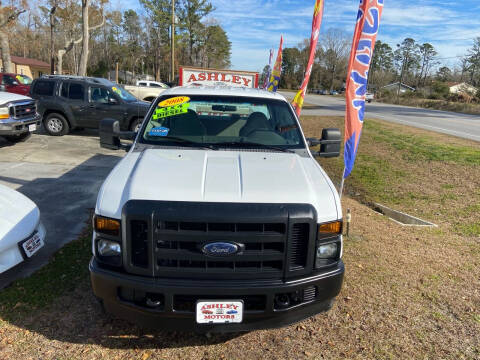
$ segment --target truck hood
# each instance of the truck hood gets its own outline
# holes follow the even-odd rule
[[[13,101],[32,100],[32,98],[25,96],[13,93],[8,92],[0,91],[0,105],[4,105],[5,104]]]
[[[141,152],[131,152],[116,166],[102,186],[97,201],[97,214],[114,218],[120,218],[123,205],[129,200],[189,201],[198,202],[284,203],[300,203],[311,204],[316,208],[319,222],[335,220],[341,217],[341,212],[338,194],[330,180],[315,160],[309,156],[305,157],[291,153],[277,153],[241,151],[180,150],[175,149],[148,149]]]
[[[13,244],[25,239],[37,228],[40,220],[40,212],[37,206],[30,199],[18,192],[0,184],[0,252],[4,249],[9,247]]]

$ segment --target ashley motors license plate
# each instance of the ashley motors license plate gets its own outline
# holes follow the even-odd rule
[[[214,324],[223,323],[221,324],[230,323],[241,323],[243,319],[243,301],[235,300],[223,300],[219,301],[211,300],[197,301],[196,308],[196,319],[197,323],[206,324],[212,323]]]
[[[31,124],[27,126],[29,127],[28,128],[29,132],[32,132],[36,130],[36,124]]]
[[[35,254],[38,250],[44,246],[44,242],[43,241],[39,236],[40,235],[36,234],[22,244],[22,246],[25,252],[27,257],[29,258]]]

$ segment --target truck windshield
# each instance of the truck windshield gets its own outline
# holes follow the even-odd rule
[[[297,121],[289,105],[284,101],[261,98],[233,97],[221,96],[164,96],[159,99],[155,108],[143,129],[140,142],[165,146],[194,146],[216,148],[236,148],[243,147],[286,149],[305,148]]]
[[[25,75],[16,75],[16,78],[19,83],[25,85],[31,85],[33,80],[29,77]]]
[[[118,85],[115,84],[111,89],[123,100],[127,102],[133,102],[138,101],[133,95],[123,88]]]

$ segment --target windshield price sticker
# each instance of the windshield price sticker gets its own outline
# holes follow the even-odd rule
[[[116,87],[112,87],[112,90],[116,93],[120,95],[121,95],[121,90]]]
[[[158,104],[158,107],[169,107],[184,104],[189,102],[190,100],[190,98],[185,96],[178,96],[180,97],[175,97],[167,99],[163,101]]]
[[[159,136],[164,137],[168,136],[169,130],[169,128],[161,127],[155,127],[150,130],[148,134],[150,136]]]
[[[185,103],[177,105],[168,107],[163,107],[157,108],[153,116],[152,117],[153,120],[157,120],[168,117],[175,116],[181,114],[187,113],[189,108],[190,103]]]

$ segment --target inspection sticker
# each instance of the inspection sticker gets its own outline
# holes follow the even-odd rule
[[[150,136],[159,136],[164,137],[168,135],[170,129],[165,127],[155,127],[151,129],[148,134]]]

